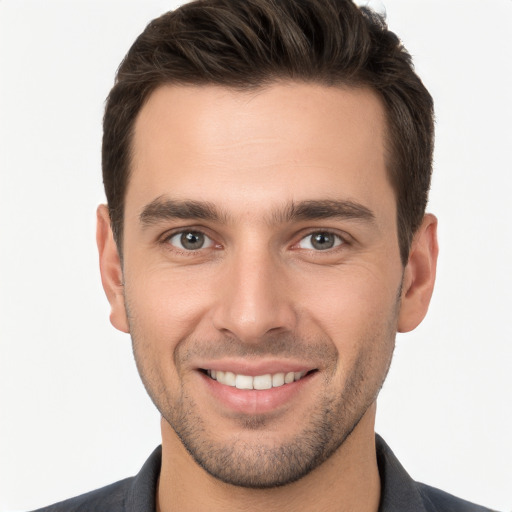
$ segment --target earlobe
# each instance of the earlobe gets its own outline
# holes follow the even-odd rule
[[[433,215],[427,213],[415,235],[412,243],[408,262],[405,268],[402,286],[401,305],[398,321],[398,332],[404,332],[410,331],[418,326],[426,315],[432,294],[435,281],[438,251],[437,232],[437,218]]]
[[[100,205],[97,210],[97,225],[96,238],[99,254],[99,258],[101,278],[103,287],[111,307],[110,321],[114,327],[123,332],[128,333],[129,329],[124,300],[124,290],[122,268],[117,246],[114,239],[110,223],[110,218],[107,205]]]

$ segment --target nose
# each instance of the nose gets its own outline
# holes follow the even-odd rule
[[[234,256],[226,267],[226,271],[223,275],[213,315],[213,323],[215,328],[225,334],[231,334],[244,343],[256,343],[270,333],[275,334],[294,331],[297,316],[293,306],[292,295],[285,270],[280,262],[267,251],[262,250]]]

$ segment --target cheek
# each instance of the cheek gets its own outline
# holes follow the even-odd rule
[[[155,268],[132,276],[127,271],[126,276],[126,291],[127,307],[131,324],[135,324],[137,328],[149,342],[157,341],[166,345],[175,344],[193,332],[195,327],[207,310],[208,298],[211,294],[205,284],[210,281],[199,272],[163,269]]]
[[[395,310],[401,282],[399,272],[373,271],[371,267],[352,266],[335,269],[331,269],[327,272],[323,269],[318,273],[303,274],[302,279],[303,285],[295,292],[302,296],[309,310],[332,326],[343,324],[358,326],[366,323],[377,316],[387,318],[391,312]]]
[[[306,280],[304,285],[298,293],[304,298],[302,314],[313,328],[327,336],[336,347],[340,355],[340,361],[348,364],[362,352],[375,352],[380,350],[389,351],[394,345],[398,312],[398,297],[400,286],[399,273],[377,274],[366,268],[341,269],[324,279],[314,278]]]
[[[360,283],[347,280],[344,285],[333,289],[323,296],[331,298],[324,301],[321,309],[319,300],[312,317],[317,326],[329,339],[338,352],[337,365],[333,370],[332,377],[338,389],[345,389],[345,396],[364,395],[374,399],[388,371],[394,349],[398,314],[397,299],[398,288],[382,286],[378,287],[375,281],[372,285],[364,286]]]
[[[153,271],[126,277],[125,293],[129,324],[137,367],[146,388],[159,410],[169,410],[169,398],[177,396],[175,392],[169,394],[167,390],[171,389],[180,390],[177,351],[181,342],[193,333],[202,310],[199,305],[201,294],[197,293],[195,286],[183,286],[182,280],[172,278],[174,273]]]

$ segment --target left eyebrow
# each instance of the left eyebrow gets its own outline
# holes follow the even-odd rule
[[[295,202],[290,203],[284,210],[275,212],[273,216],[273,221],[277,223],[283,223],[301,220],[317,220],[335,218],[350,220],[363,221],[371,223],[375,223],[375,214],[368,208],[362,204],[347,200],[305,200],[307,201]]]
[[[145,206],[139,216],[139,220],[143,226],[148,226],[166,220],[182,219],[187,220],[203,220],[219,222],[225,222],[227,217],[225,213],[218,210],[214,204],[206,202],[189,200],[174,200],[162,197],[159,197],[154,200]]]

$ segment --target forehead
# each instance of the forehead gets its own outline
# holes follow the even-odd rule
[[[380,99],[369,89],[332,87],[309,84],[281,83],[249,92],[242,92],[216,86],[162,86],[151,95],[139,114],[134,129],[132,170],[126,201],[127,208],[134,202],[139,209],[159,196],[170,195],[175,198],[201,200],[247,209],[249,204],[274,206],[281,201],[295,201],[315,199],[356,199],[360,202],[373,202],[384,192],[393,200],[393,192],[387,180],[385,140],[385,114]]]

